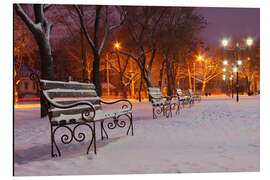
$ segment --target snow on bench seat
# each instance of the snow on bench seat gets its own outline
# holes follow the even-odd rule
[[[104,111],[102,110],[97,110],[96,113],[94,120],[94,121],[98,121],[107,119],[116,118],[119,116],[126,114],[132,113],[132,111],[130,109],[126,108],[125,109],[117,110]],[[60,124],[62,125],[70,123],[76,123],[85,122],[82,117],[82,114],[78,113],[79,114],[74,114],[70,115],[66,114],[62,114],[59,116],[52,118],[52,122],[54,125],[58,125]]]

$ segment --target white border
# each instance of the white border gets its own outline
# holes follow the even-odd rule
[[[270,131],[269,118],[269,112],[268,108],[270,89],[268,83],[270,63],[268,43],[270,42],[269,35],[269,19],[270,15],[269,2],[266,0],[240,0],[236,1],[232,0],[184,0],[172,0],[166,1],[157,0],[153,1],[145,0],[106,0],[99,1],[89,0],[62,0],[58,1],[48,0],[34,0],[16,1],[12,0],[12,1],[2,3],[0,7],[1,16],[1,63],[1,100],[3,97],[5,101],[1,101],[1,127],[0,131],[1,143],[1,177],[7,177],[4,179],[13,179],[12,174],[12,132],[13,134],[12,125],[12,77],[12,51],[13,47],[12,36],[13,27],[12,26],[12,3],[18,2],[29,3],[50,3],[71,4],[75,3],[82,4],[99,4],[144,5],[175,6],[217,7],[252,7],[261,8],[261,72],[261,147],[261,173],[215,173],[173,174],[135,175],[89,176],[76,176],[76,178],[83,179],[87,179],[91,178],[98,179],[102,179],[107,178],[121,180],[127,179],[134,180],[139,178],[148,179],[148,178],[161,179],[168,178],[177,179],[181,178],[190,179],[223,179],[235,178],[248,180],[251,179],[269,179],[269,153],[270,153],[268,133]],[[57,177],[49,177],[51,179],[73,179],[74,176],[59,176]],[[22,177],[22,179],[47,179],[48,177]]]

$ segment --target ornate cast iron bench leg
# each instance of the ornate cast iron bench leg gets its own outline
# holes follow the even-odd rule
[[[103,132],[105,133],[107,139],[108,139],[108,135],[104,127],[104,121],[103,119],[100,123],[101,127],[101,139],[103,140],[104,139]]]
[[[130,124],[126,134],[128,135],[131,128],[131,132],[132,136],[134,135],[133,130],[133,117],[131,112],[130,115],[131,116],[128,116],[130,120]]]
[[[91,123],[82,123],[67,125],[66,124],[58,125],[57,125],[54,129],[52,124],[51,126],[51,154],[52,158],[54,157],[61,156],[61,153],[59,148],[55,140],[55,134],[57,130],[61,128],[65,128],[70,133],[64,133],[61,137],[61,142],[64,144],[69,144],[74,140],[78,142],[81,142],[85,140],[85,133],[83,132],[75,133],[77,128],[80,126],[86,126],[90,129],[92,133],[91,132],[92,137],[89,145],[86,152],[88,155],[91,146],[94,145],[94,152],[96,155],[96,139],[95,126],[95,122],[93,122],[93,127],[89,124]],[[54,153],[54,146],[57,151],[58,154]]]

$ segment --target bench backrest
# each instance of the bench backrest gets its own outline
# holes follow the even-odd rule
[[[189,94],[192,98],[193,94],[193,93],[191,89],[188,89]]]
[[[179,98],[183,98],[185,96],[182,91],[181,89],[177,88],[176,89],[176,93],[178,97]]]
[[[164,103],[163,96],[161,93],[160,88],[153,87],[149,87],[148,89],[149,97],[149,101],[154,104],[159,103]]]
[[[94,84],[83,83],[71,81],[67,82],[58,81],[40,80],[41,89],[45,95],[45,92],[51,100],[59,104],[63,105],[67,105],[72,104],[76,102],[83,101],[87,101],[93,104],[95,108],[95,110],[101,109],[100,99],[97,95]],[[86,105],[82,105],[77,107],[72,108],[62,109],[51,106],[50,106],[48,110],[50,113],[51,118],[60,116],[61,114],[66,115],[79,114],[83,111],[90,107]]]

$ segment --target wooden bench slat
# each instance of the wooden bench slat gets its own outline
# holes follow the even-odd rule
[[[78,106],[71,108],[64,109],[58,108],[54,108],[56,107],[49,109],[50,114],[51,112],[51,117],[57,117],[61,115],[61,114],[66,115],[70,115],[75,114],[73,115],[80,114],[80,116],[82,112],[86,110],[89,110],[89,106],[85,105],[80,105],[82,106]],[[97,105],[94,105],[95,110],[101,110],[101,105],[99,104],[95,104]]]
[[[75,98],[71,97],[69,98],[54,98],[53,101],[55,101],[57,103],[65,105],[72,104],[76,102],[85,101],[92,103],[93,105],[98,104],[100,104],[100,98],[98,97],[82,98]]]
[[[48,94],[49,97],[53,99],[53,98],[66,97],[97,97],[97,94],[95,90],[81,90],[65,89],[51,89],[49,90],[45,90],[44,92]]]
[[[123,110],[116,110],[106,111],[98,110],[96,111],[96,115],[94,119],[94,121],[98,121],[107,119],[115,117],[121,115],[129,113],[131,113],[131,111],[127,109],[125,111],[125,109]],[[74,124],[74,119],[77,122],[84,122],[80,113],[76,113],[78,114],[62,114],[58,116],[56,116],[52,119],[52,123],[56,125],[61,124],[70,123],[70,120],[72,120]]]
[[[67,82],[57,81],[41,80],[40,79],[41,85],[43,90],[59,88],[62,89],[60,88],[69,89],[87,89],[91,90],[90,89],[94,90],[95,88],[94,84],[83,83],[71,81]]]

